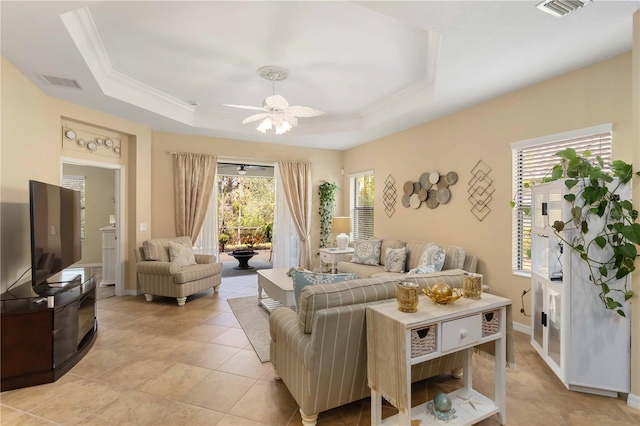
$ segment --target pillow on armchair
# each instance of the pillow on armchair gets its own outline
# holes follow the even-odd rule
[[[296,312],[299,307],[299,300],[302,289],[307,286],[317,284],[329,284],[348,280],[352,280],[357,278],[356,274],[347,273],[337,274],[317,273],[301,270],[292,270],[291,275],[292,279],[296,305]]]
[[[417,267],[409,271],[407,275],[416,274],[431,273],[441,271],[444,264],[446,254],[444,249],[433,243],[429,243],[427,247],[421,256]]]
[[[193,252],[192,247],[188,244],[184,244],[171,241],[170,240],[169,245],[170,261],[176,263],[182,267],[196,264],[195,256]]]

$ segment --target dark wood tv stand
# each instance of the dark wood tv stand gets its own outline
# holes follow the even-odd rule
[[[60,378],[81,360],[93,345],[97,336],[96,301],[96,285],[92,268],[63,270],[59,279],[61,286],[51,290],[51,295],[38,294],[32,289],[30,281],[18,285],[1,294],[0,327],[0,390],[3,391],[53,382]],[[71,276],[70,281],[63,281]]]

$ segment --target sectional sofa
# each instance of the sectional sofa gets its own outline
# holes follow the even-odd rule
[[[382,276],[362,278],[330,284],[319,284],[308,286],[302,290],[297,313],[288,308],[278,308],[270,316],[271,343],[270,348],[271,361],[277,377],[281,378],[299,405],[304,426],[315,426],[319,413],[370,396],[370,390],[367,384],[367,356],[365,315],[366,307],[373,304],[395,302],[397,284],[400,280],[414,282],[422,288],[442,281],[455,288],[462,288],[465,271],[458,267],[466,265],[464,250],[457,248],[447,248],[445,267],[441,272],[417,275],[386,274],[372,266],[367,270],[349,262],[339,263],[339,270],[363,275],[378,274]],[[460,369],[462,365],[462,353],[455,353],[411,367],[412,382]],[[419,243],[409,244],[411,256],[409,266],[416,264],[426,244]],[[473,257],[467,265],[474,271],[478,260]],[[349,269],[353,264],[357,267]]]
[[[380,259],[380,264],[376,266],[370,265],[365,265],[351,262],[352,255],[345,256],[345,260],[337,264],[337,270],[341,273],[352,273],[356,275],[360,278],[388,276],[393,277],[400,278],[404,277],[409,270],[417,267],[421,256],[428,246],[429,242],[411,241],[406,241],[391,239],[382,239]],[[448,246],[439,246],[445,249],[445,261],[442,270],[462,269],[468,272],[476,272],[477,264],[477,257],[467,255],[464,249],[460,247]],[[404,273],[389,272],[385,271],[386,251],[387,248],[401,248],[406,247],[407,255]]]

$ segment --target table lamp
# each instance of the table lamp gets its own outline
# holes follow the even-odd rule
[[[350,217],[334,217],[332,220],[332,232],[338,234],[336,237],[337,247],[340,250],[345,250],[349,243],[349,235],[348,235],[351,231],[351,221]]]

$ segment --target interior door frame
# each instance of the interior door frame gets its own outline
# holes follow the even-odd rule
[[[64,173],[64,164],[73,165],[85,166],[115,170],[115,202],[116,229],[116,256],[115,291],[116,296],[122,296],[126,295],[124,283],[125,271],[125,264],[123,256],[125,252],[125,237],[126,233],[125,224],[125,206],[122,200],[125,194],[125,166],[123,165],[96,161],[70,157],[61,157],[60,172],[60,177],[61,181]]]

